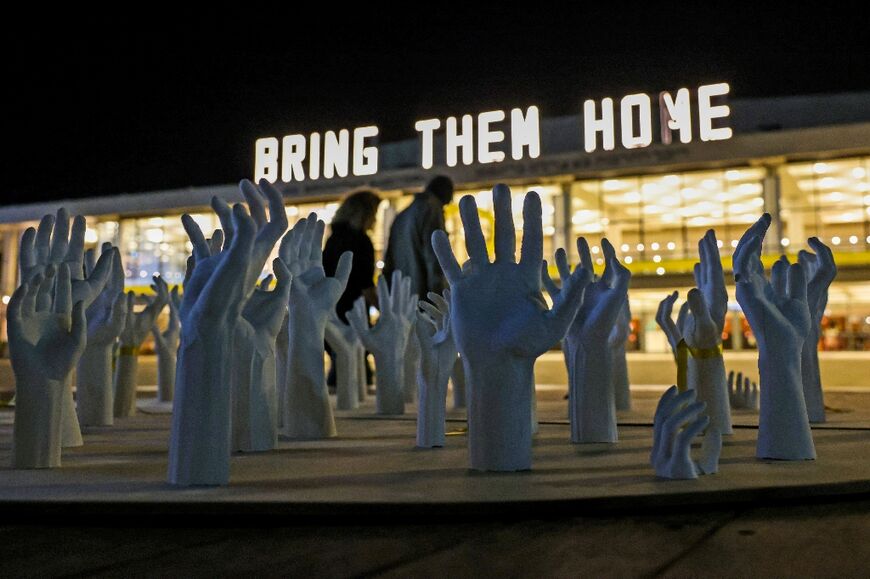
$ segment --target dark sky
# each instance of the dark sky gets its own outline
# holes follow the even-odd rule
[[[316,15],[283,15],[258,9],[232,14],[143,13],[119,15],[103,14],[59,32],[34,26],[15,26],[3,36],[6,118],[2,124],[7,150],[0,204],[232,182],[253,173],[253,142],[257,137],[378,124],[383,142],[413,137],[415,119],[538,104],[544,116],[578,113],[585,98],[670,89],[724,80],[732,84],[732,98],[870,89],[870,21],[866,13],[838,8],[749,8],[734,4],[709,5],[688,12],[621,6],[552,11],[531,2],[524,8],[442,10],[436,14],[391,12],[388,8],[367,8],[376,16],[332,10]]]

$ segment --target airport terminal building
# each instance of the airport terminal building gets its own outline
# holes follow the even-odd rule
[[[518,238],[522,234],[521,196],[532,189],[542,195],[546,256],[561,246],[573,250],[575,237],[585,235],[600,259],[600,238],[606,235],[633,274],[630,296],[633,318],[630,349],[640,353],[667,353],[667,343],[653,320],[658,303],[670,289],[692,287],[691,270],[697,258],[697,242],[708,227],[716,230],[727,272],[730,268],[730,253],[743,231],[765,210],[774,216],[764,251],[771,261],[784,252],[793,258],[813,235],[832,247],[840,274],[831,288],[820,347],[824,351],[845,351],[870,361],[870,92],[730,101],[729,125],[734,134],[728,140],[656,143],[645,147],[583,150],[583,115],[540,119],[540,155],[515,161],[508,153],[502,162],[448,166],[443,157],[443,137],[434,137],[433,167],[423,169],[420,139],[380,144],[378,168],[374,175],[282,183],[290,223],[314,210],[328,224],[344,193],[370,187],[384,197],[373,237],[378,255],[383,253],[391,220],[433,174],[448,174],[456,182],[456,202],[462,194],[475,194],[485,225],[491,221],[489,189],[500,181],[512,186]],[[190,212],[206,231],[219,226],[208,205],[212,195],[241,201],[236,184],[75,199],[63,203],[74,214],[86,215],[88,246],[109,241],[121,248],[129,286],[145,291],[153,274],[160,273],[170,284],[181,282],[190,245],[178,217]],[[17,247],[23,230],[60,206],[60,202],[0,206],[0,241],[2,249],[0,284],[4,304],[17,284]],[[724,338],[726,350],[753,350],[753,336],[736,303],[731,275],[726,273],[732,305]],[[460,258],[465,252],[456,203],[446,207],[448,232]]]

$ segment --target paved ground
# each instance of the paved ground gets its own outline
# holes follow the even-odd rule
[[[86,446],[65,452],[63,468],[50,471],[8,471],[11,412],[0,412],[0,526],[0,577],[75,575],[136,576],[210,576],[255,573],[259,576],[474,576],[489,572],[512,576],[867,576],[870,553],[870,394],[830,393],[828,404],[843,411],[831,415],[831,423],[814,430],[819,460],[795,464],[755,460],[753,415],[742,412],[735,422],[744,424],[724,448],[720,474],[693,481],[657,481],[647,464],[651,433],[647,425],[658,393],[647,389],[635,393],[635,410],[622,416],[619,445],[569,445],[560,389],[543,389],[538,396],[541,431],[534,444],[535,465],[532,473],[476,475],[467,470],[463,435],[449,437],[447,449],[428,451],[413,449],[414,418],[387,420],[371,417],[370,408],[338,415],[339,439],[315,442],[282,442],[278,452],[233,457],[231,486],[220,489],[175,490],[164,484],[168,415],[143,415],[85,433]]]

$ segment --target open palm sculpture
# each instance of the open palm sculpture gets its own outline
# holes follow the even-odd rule
[[[495,262],[490,262],[474,197],[466,196],[459,202],[469,260],[462,269],[454,255],[445,231],[434,232],[432,244],[451,289],[451,328],[465,367],[468,392],[468,434],[471,468],[479,470],[510,471],[531,469],[532,460],[532,405],[535,360],[564,337],[582,303],[584,290],[589,281],[588,271],[579,267],[570,274],[564,252],[557,262],[565,273],[560,291],[555,295],[553,308],[549,310],[541,292],[541,272],[543,260],[542,210],[539,196],[533,192],[526,195],[523,210],[523,237],[520,261],[516,261],[516,235],[513,219],[510,190],[505,185],[497,185],[493,192],[495,216]]]
[[[184,288],[181,311],[181,344],[178,357],[175,399],[170,440],[168,481],[177,486],[228,484],[231,436],[230,375],[234,329],[270,253],[288,226],[281,193],[262,180],[260,184],[269,206],[269,219],[258,195],[250,206],[250,214],[240,203],[231,207],[228,220],[221,202],[215,198],[212,203],[222,220],[223,233],[216,232],[208,243],[196,222],[188,214],[181,217],[193,247],[194,264]],[[251,183],[243,181],[242,187],[254,187]]]
[[[737,299],[747,317],[758,344],[760,384],[760,412],[756,455],[760,458],[788,460],[804,460],[816,457],[805,401],[801,377],[801,349],[810,332],[811,318],[807,300],[807,286],[802,265],[779,260],[772,267],[770,281],[765,276],[764,267],[760,259],[762,242],[771,222],[770,214],[765,214],[744,233],[734,253],[733,262]]]

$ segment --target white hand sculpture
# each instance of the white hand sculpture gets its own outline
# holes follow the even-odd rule
[[[62,413],[65,381],[84,350],[86,339],[85,307],[82,301],[72,304],[69,265],[64,263],[57,267],[53,265],[45,266],[45,275],[37,273],[14,292],[8,305],[7,315],[10,358],[16,382],[16,406],[13,431],[12,454],[12,467],[17,469],[30,468],[47,468],[60,466]]]
[[[293,276],[279,257],[273,261],[273,270],[277,282],[274,290],[268,291],[272,276],[267,276],[246,302],[235,330],[234,353],[232,376],[233,432],[232,450],[254,452],[272,450],[278,443],[278,416],[276,352],[276,341],[287,311],[287,304]]]
[[[808,281],[807,296],[812,321],[810,331],[803,345],[801,355],[801,365],[802,383],[809,421],[813,423],[825,423],[825,410],[818,358],[818,345],[821,329],[821,321],[828,301],[828,289],[836,276],[837,270],[831,250],[817,238],[808,239],[809,246],[816,251],[815,255],[802,249],[798,255],[799,262],[804,268],[805,275]]]
[[[626,342],[630,333],[631,325],[631,314],[627,298],[619,316],[608,338],[609,344],[613,352],[613,368],[612,377],[616,411],[627,411],[631,409],[631,398],[626,353]]]
[[[627,299],[627,292],[631,274],[616,258],[615,251],[607,239],[602,239],[602,245],[605,261],[605,269],[601,278],[586,287],[581,307],[568,330],[564,343],[569,375],[569,415],[571,426],[571,439],[573,443],[615,443],[618,439],[616,419],[615,393],[613,387],[613,351],[608,339],[613,328],[623,313]],[[577,241],[581,269],[585,280],[591,279],[593,272],[593,264],[587,241],[581,237]],[[547,274],[542,277],[551,294],[554,288]],[[564,278],[566,273],[560,267],[560,273]]]
[[[553,309],[548,309],[541,293],[541,271],[543,259],[542,219],[540,197],[533,192],[526,195],[523,210],[523,236],[520,262],[516,263],[516,237],[511,206],[511,193],[507,186],[497,185],[493,192],[495,219],[495,261],[490,263],[474,197],[464,196],[460,203],[460,212],[464,227],[469,262],[461,269],[453,253],[445,232],[440,230],[433,233],[432,245],[451,288],[451,330],[464,363],[468,390],[468,432],[471,468],[479,470],[510,471],[531,469],[531,423],[535,360],[563,338],[582,303],[584,290],[589,280],[588,272],[579,268],[569,274],[564,251],[555,258],[564,276],[561,290],[554,298]]]
[[[376,372],[376,408],[378,414],[399,415],[404,413],[404,356],[412,325],[411,321],[416,308],[416,296],[412,297],[410,293],[410,278],[405,277],[397,270],[392,273],[392,281],[389,290],[384,276],[379,277],[377,285],[380,315],[375,325],[369,329],[365,303],[363,297],[358,299],[351,310],[347,312],[346,317],[362,342],[363,346],[374,355]]]
[[[404,356],[404,362],[403,375],[404,383],[403,390],[405,403],[412,404],[416,401],[417,391],[417,374],[420,367],[421,359],[420,344],[418,340],[414,337],[416,333],[417,317],[411,317],[411,326]]]
[[[333,312],[327,322],[325,336],[327,342],[334,352],[336,357],[336,390],[337,400],[336,407],[340,410],[349,410],[358,408],[360,400],[360,392],[365,390],[364,350],[361,342],[352,327],[339,319],[337,315]]]
[[[443,296],[433,292],[428,292],[428,297],[432,304],[423,301],[418,304],[422,311],[418,311],[415,331],[421,356],[417,378],[419,389],[419,397],[416,446],[424,448],[443,447],[445,442],[445,420],[447,385],[457,357],[457,351],[450,328],[450,289],[444,289]]]
[[[113,356],[114,346],[124,326],[127,315],[127,299],[124,293],[124,275],[120,252],[107,243],[103,245],[103,253],[109,253],[111,261],[111,273],[103,289],[86,311],[88,335],[86,347],[77,366],[76,379],[76,400],[79,422],[84,426],[109,426],[113,424],[114,416]],[[84,266],[89,276],[94,266],[94,250],[88,250]]]
[[[718,471],[718,461],[721,450],[721,435],[716,429],[709,429],[704,439],[701,452],[702,458],[696,463],[691,456],[691,442],[709,425],[709,417],[700,415],[705,409],[705,403],[695,401],[696,391],[691,389],[678,394],[676,386],[671,386],[660,399],[654,418],[654,437],[650,460],[658,477],[672,479],[695,479],[700,474],[712,474]]]
[[[158,380],[157,401],[162,402],[169,402],[173,401],[177,354],[180,337],[180,323],[179,314],[181,299],[178,284],[171,289],[168,302],[170,314],[166,329],[161,331],[155,322],[151,329],[158,361]]]
[[[454,410],[467,408],[467,392],[464,366],[460,356],[455,361],[453,370],[451,374],[450,381],[452,388],[452,406]]]
[[[119,336],[119,353],[116,363],[114,389],[114,417],[126,417],[136,415],[136,400],[137,378],[139,348],[151,330],[157,318],[169,300],[169,293],[167,284],[159,275],[155,275],[151,286],[156,295],[145,298],[149,303],[139,314],[134,311],[135,295],[132,291],[127,293],[127,305],[125,326]]]
[[[725,318],[727,314],[728,298],[718,244],[714,230],[709,229],[698,244],[700,262],[694,265],[694,276],[696,283],[696,287],[700,290],[709,309],[710,316],[720,333],[724,330]]]
[[[268,199],[270,220],[266,222],[265,211],[259,198],[250,200],[252,217],[241,204],[233,205],[229,222],[223,214],[222,222],[228,242],[219,231],[207,242],[195,221],[188,214],[181,217],[192,243],[195,262],[184,289],[180,314],[182,329],[178,358],[169,457],[168,481],[177,485],[219,485],[228,483],[231,433],[230,381],[233,337],[241,312],[270,253],[288,226],[281,193],[262,179],[260,186]],[[223,205],[215,198],[212,205],[223,211]],[[254,186],[245,180],[242,184],[243,191]]]
[[[38,229],[28,228],[22,236],[19,257],[22,283],[28,281],[38,274],[46,275],[46,268],[52,264],[56,270],[62,264],[66,264],[70,270],[72,302],[82,301],[86,309],[102,290],[106,282],[112,262],[111,252],[104,252],[88,276],[84,277],[84,240],[86,225],[84,217],[76,216],[70,231],[68,211],[64,208],[57,211],[57,216],[45,215],[40,222]],[[62,417],[62,447],[82,446],[83,442],[72,391],[72,371],[64,382],[64,391]],[[38,298],[43,301],[37,306],[42,310],[50,308],[50,295],[46,294]]]
[[[286,402],[287,398],[287,376],[289,363],[288,361],[289,339],[289,312],[286,312],[276,339],[276,368],[277,394],[278,411],[277,420],[279,431],[283,428]]]
[[[747,317],[758,344],[761,393],[758,439],[756,455],[760,458],[791,460],[812,459],[816,456],[805,403],[800,372],[800,354],[805,340],[810,331],[811,319],[807,301],[807,286],[802,266],[798,264],[789,265],[777,260],[772,269],[770,282],[766,279],[760,257],[762,241],[771,221],[770,215],[765,213],[742,237],[735,251],[733,260],[737,300]]]
[[[325,335],[327,322],[346,286],[352,266],[352,253],[346,252],[340,257],[334,277],[327,277],[322,264],[322,242],[325,224],[314,213],[299,221],[281,241],[280,255],[294,276],[289,299],[289,338],[287,384],[287,398],[284,410],[282,436],[293,439],[316,439],[336,436],[335,422],[328,395],[323,360]]]
[[[744,377],[741,371],[736,374],[736,384],[735,381],[735,371],[730,371],[728,375],[728,390],[731,407],[735,409],[747,409],[757,411],[759,399],[758,387],[756,383],[751,381],[749,377]]]

